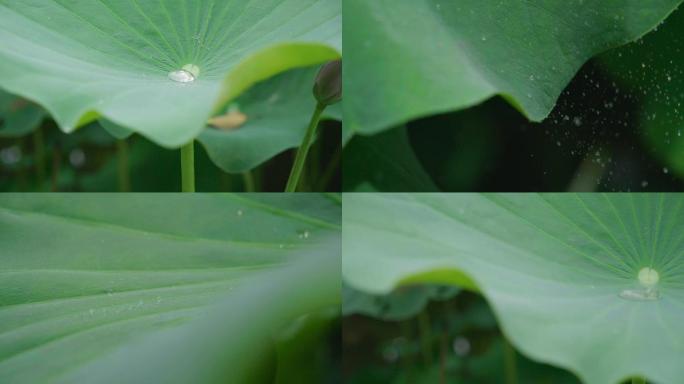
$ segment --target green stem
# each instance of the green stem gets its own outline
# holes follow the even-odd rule
[[[634,384],[646,384],[646,380],[642,378],[634,377],[636,378],[632,378],[631,383]]]
[[[194,158],[194,141],[190,142],[181,148],[181,162],[182,184],[182,192],[195,192],[195,181]]]
[[[419,327],[419,336],[421,344],[424,362],[426,366],[431,367],[433,363],[432,336],[430,318],[426,308],[420,313],[418,317]]]
[[[127,140],[123,139],[121,140],[117,140],[118,173],[118,184],[120,192],[130,192],[131,188],[130,173],[129,169],[128,156],[128,145]]]
[[[504,338],[504,365],[506,381],[506,384],[518,384],[518,379],[517,368],[516,353],[514,349],[508,340]]]
[[[326,190],[333,177],[336,173],[341,162],[342,152],[342,148],[341,146],[337,148],[325,170],[319,179],[315,186],[313,191],[318,192],[322,192]]]
[[[35,160],[36,174],[38,189],[42,191],[45,180],[46,171],[45,166],[45,155],[44,138],[42,128],[38,127],[34,132],[33,137],[33,144],[35,156]]]
[[[313,140],[323,111],[325,110],[326,106],[320,103],[318,103],[312,117],[305,136],[300,147],[299,147],[287,184],[285,192],[295,192],[297,188],[306,160],[310,148]]]
[[[243,173],[244,192],[255,192],[256,190],[256,185],[254,176],[251,170],[247,172]]]

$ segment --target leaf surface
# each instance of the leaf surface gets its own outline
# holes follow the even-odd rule
[[[637,0],[586,1],[582,0],[548,0],[536,2],[517,0],[470,0],[454,2],[435,0],[344,0],[344,44],[346,48],[344,87],[347,95],[354,95],[345,99],[345,128],[353,133],[372,134],[422,116],[471,107],[499,93],[533,121],[540,121],[549,114],[561,92],[583,63],[598,53],[634,40],[652,29],[679,4],[681,0],[655,0],[646,4]]]
[[[341,50],[341,3],[336,0],[258,0],[254,1],[166,0],[147,1],[131,0],[66,1],[60,0],[1,0],[0,5],[0,87],[35,101],[45,107],[65,131],[70,132],[86,122],[102,117],[145,136],[165,147],[178,147],[198,136],[212,112],[257,82],[288,69],[307,66],[338,58]],[[191,64],[199,70],[195,81],[183,83],[170,80],[170,74]]]
[[[505,194],[495,195],[471,194],[449,195],[419,194],[345,195],[343,213],[343,277],[352,287],[376,294],[386,292],[403,283],[449,283],[468,287],[469,280],[490,302],[503,330],[514,345],[531,358],[571,370],[587,383],[616,383],[633,376],[644,376],[655,382],[675,384],[684,374],[679,358],[684,350],[684,334],[680,325],[684,317],[684,293],[682,239],[684,224],[680,214],[684,199],[678,194]],[[659,272],[659,281],[653,288],[651,300],[634,299],[646,290],[638,276],[645,266]]]
[[[108,353],[154,332],[175,327],[206,314],[208,305],[231,295],[231,290],[246,289],[262,280],[263,273],[274,273],[300,260],[316,259],[331,254],[330,238],[339,238],[340,207],[326,196],[224,195],[200,195],[193,197],[174,195],[86,195],[6,195],[0,198],[0,244],[0,376],[0,381],[18,383],[53,382],[103,358]]]

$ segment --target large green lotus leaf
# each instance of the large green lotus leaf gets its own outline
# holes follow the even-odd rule
[[[388,292],[399,284],[421,282],[453,283],[477,288],[491,304],[503,330],[515,346],[531,358],[571,370],[587,383],[616,383],[628,377],[644,376],[658,383],[677,383],[684,375],[681,356],[684,351],[684,335],[681,324],[684,319],[683,253],[681,248],[684,225],[681,214],[684,197],[677,194],[502,194],[494,195],[472,194],[448,195],[426,194],[344,195],[343,210],[343,278],[353,287],[373,293]],[[650,288],[643,285],[652,274],[638,277],[644,267],[650,267],[659,274],[659,282]]]
[[[282,367],[278,360],[277,375],[272,363],[272,349],[267,341],[271,333],[280,333],[279,338],[290,338],[289,333],[298,333],[299,326],[319,313],[339,306],[340,270],[339,239],[331,242],[330,255],[316,255],[307,261],[273,273],[262,274],[230,297],[215,310],[179,329],[162,330],[138,342],[132,343],[59,378],[62,383],[86,382],[91,383],[135,383],[144,384],[152,382],[175,383],[181,384],[193,382],[204,383],[286,383],[282,372],[288,369],[305,368],[310,369],[311,360],[298,367]],[[302,379],[309,374],[300,374],[296,382],[314,384],[322,381]],[[292,341],[302,342],[301,337]],[[315,344],[322,344],[319,338]]]
[[[657,0],[646,3],[638,0],[546,0],[533,2],[521,0],[472,0],[452,1],[430,0],[344,0],[344,44],[346,48],[344,87],[347,95],[354,95],[345,99],[345,127],[353,132],[371,134],[421,116],[466,108],[498,94],[502,95],[532,120],[539,121],[548,115],[561,92],[583,63],[598,53],[633,40],[651,30],[679,4],[682,0]]]
[[[316,105],[312,90],[319,67],[314,67],[287,72],[257,85],[240,96],[230,108],[236,108],[248,118],[245,124],[235,129],[223,130],[210,127],[204,130],[198,138],[214,163],[226,172],[237,173],[248,171],[286,149],[298,147],[301,143]],[[341,119],[339,108],[328,108],[323,117]]]
[[[79,125],[100,116],[143,135],[164,146],[177,148],[197,136],[214,110],[255,83],[290,68],[312,65],[339,57],[341,30],[341,3],[337,0],[261,0],[249,1],[171,0],[144,1],[132,0],[73,1],[53,0],[1,0],[0,5],[0,86],[9,91],[36,101],[47,109],[65,131],[71,132]],[[200,70],[196,81],[184,83],[171,80],[169,74],[192,64]]]
[[[296,147],[300,145],[316,104],[312,91],[315,77],[318,71],[318,66],[289,71],[259,83],[241,95],[221,113],[236,112],[244,114],[247,120],[243,125],[229,129],[223,129],[208,127],[196,138],[204,147],[212,161],[223,170],[230,173],[241,173],[251,170],[284,150]],[[122,139],[129,137],[133,132],[106,119],[100,119],[101,125],[113,136]],[[341,110],[337,104],[326,109],[322,118],[341,120]]]
[[[676,173],[684,175],[684,95],[684,51],[681,47],[684,42],[681,32],[684,28],[684,12],[678,9],[655,31],[636,43],[611,51],[600,57],[600,62],[621,85],[626,86],[638,103],[637,118],[648,149]]]
[[[97,361],[108,353],[156,331],[177,326],[207,313],[207,306],[237,289],[246,289],[262,280],[259,276],[285,268],[297,261],[322,258],[331,252],[330,237],[339,237],[340,206],[332,197],[316,195],[299,196],[251,195],[200,195],[188,198],[173,194],[87,195],[74,196],[57,194],[49,196],[10,194],[0,197],[0,287],[0,382],[25,383],[52,382]]]

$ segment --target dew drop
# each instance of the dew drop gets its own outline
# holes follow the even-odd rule
[[[298,237],[301,239],[308,239],[310,234],[309,231],[305,230],[298,233]]]
[[[236,215],[239,217],[243,216],[244,213],[243,210],[239,209],[236,211]]]

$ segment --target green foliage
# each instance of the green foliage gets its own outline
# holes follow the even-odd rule
[[[643,376],[656,382],[675,383],[683,373],[679,363],[682,335],[677,326],[682,316],[681,297],[681,234],[684,224],[680,217],[684,199],[679,195],[657,194],[517,194],[487,195],[477,194],[443,195],[399,194],[393,195],[349,194],[344,197],[343,275],[346,282],[357,289],[376,294],[386,293],[404,282],[449,283],[460,285],[468,281],[473,282],[491,304],[503,331],[521,352],[533,359],[568,369],[588,383],[616,383],[630,377]],[[648,283],[649,270],[658,272],[658,283]]]
[[[401,320],[412,317],[421,312],[426,305],[432,300],[445,300],[451,298],[456,295],[459,291],[458,287],[440,286],[410,286],[402,287],[395,291],[387,295],[371,295],[355,289],[345,284],[342,291],[343,295],[343,306],[342,311],[343,315],[362,314],[385,320]]]
[[[163,146],[177,148],[198,136],[213,112],[254,84],[288,69],[307,66],[339,58],[341,49],[340,32],[341,3],[334,0],[259,0],[255,2],[232,2],[165,0],[159,3],[107,0],[99,2],[79,1],[67,4],[51,0],[42,0],[36,3],[5,1],[0,2],[0,42],[0,87],[35,101],[46,108],[65,132],[71,132],[84,123],[103,117],[142,135]],[[195,74],[184,83],[171,80],[181,68],[190,68]]]
[[[310,317],[324,323],[335,317],[340,298],[339,265],[340,206],[336,200],[328,196],[210,195],[187,196],[173,195],[7,195],[0,197],[1,250],[0,283],[4,288],[0,296],[0,381],[13,383],[82,382],[188,382],[191,378],[206,382],[225,382],[226,378],[255,377],[275,377],[276,371],[296,369],[281,365],[298,360],[291,354],[305,354],[320,346],[325,332],[307,325]],[[301,352],[279,345],[313,338]]]
[[[287,149],[298,147],[303,139],[310,118],[316,104],[312,89],[318,66],[288,72],[260,84],[249,90],[228,107],[225,112],[233,110],[243,113],[247,119],[245,123],[237,128],[224,130],[210,127],[204,130],[198,138],[214,163],[226,172],[244,172],[252,169],[277,154]],[[326,117],[342,120],[340,110],[331,108],[326,111]]]
[[[549,0],[538,3],[519,1],[474,0],[451,2],[432,0],[367,1],[363,0],[346,0],[344,10],[344,41],[346,48],[344,87],[347,94],[345,113],[345,128],[354,133],[373,134],[421,116],[471,107],[499,93],[533,121],[540,121],[548,115],[562,91],[579,68],[591,57],[610,48],[630,42],[645,34],[666,17],[682,1],[678,0],[653,0],[646,6],[638,0],[583,1]]]
[[[599,57],[600,62],[619,83],[623,84],[630,94],[639,102],[635,117],[638,119],[642,135],[649,150],[667,166],[680,175],[684,175],[684,119],[682,103],[684,96],[681,92],[684,88],[684,51],[681,47],[683,43],[681,32],[684,27],[684,11],[678,9],[654,32],[646,36],[636,44],[632,44],[610,52]]]

